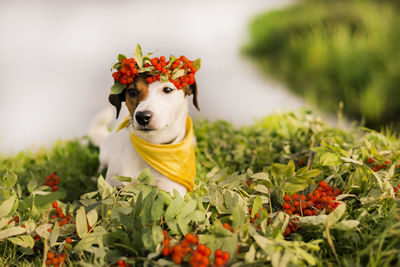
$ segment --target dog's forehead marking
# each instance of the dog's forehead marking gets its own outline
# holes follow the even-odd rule
[[[137,78],[133,84],[126,90],[125,97],[126,101],[126,105],[132,117],[134,113],[136,108],[139,104],[141,101],[145,100],[148,95],[149,87],[149,86],[146,81],[142,78]],[[129,92],[128,94],[129,89],[135,89],[139,92],[137,96],[133,97],[129,96]]]

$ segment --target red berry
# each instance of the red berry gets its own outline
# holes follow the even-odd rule
[[[153,81],[152,77],[147,77],[146,80],[147,83],[152,83]]]
[[[164,247],[162,250],[162,254],[163,256],[167,256],[169,253],[169,248],[168,247]]]
[[[227,252],[223,252],[222,258],[226,261],[228,261],[230,257],[230,254]]]
[[[368,158],[367,161],[368,164],[371,164],[375,162],[373,158]]]
[[[222,258],[218,257],[216,257],[215,260],[215,265],[218,266],[222,266],[226,263],[225,262]]]
[[[72,241],[72,239],[68,237],[65,239],[66,243],[70,244]]]
[[[52,201],[52,206],[53,208],[57,208],[58,206],[58,204],[55,200],[53,203]]]

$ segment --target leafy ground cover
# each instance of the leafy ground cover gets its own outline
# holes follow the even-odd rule
[[[394,123],[399,129],[399,119],[400,105],[397,100],[400,95],[397,85],[399,81],[400,62],[399,58],[400,22],[400,12],[398,1],[323,1],[319,0],[311,1],[306,0],[285,9],[261,14],[253,19],[250,25],[250,41],[243,51],[254,58],[265,72],[286,83],[291,90],[304,97],[310,102],[334,113],[338,110],[340,100],[344,103],[344,112],[349,118],[359,120],[365,118],[367,127],[378,129],[382,126]]]
[[[246,127],[235,129],[230,123],[201,121],[194,122],[197,141],[197,173],[195,191],[182,197],[159,191],[153,184],[151,173],[145,169],[138,179],[138,183],[121,188],[111,188],[97,171],[98,149],[85,139],[59,142],[50,149],[36,153],[24,152],[14,156],[0,158],[0,266],[62,266],[164,266],[178,264],[190,266],[299,266],[303,265],[330,266],[391,266],[399,264],[400,250],[400,214],[398,192],[400,165],[399,140],[390,135],[364,129],[343,130],[329,126],[307,111],[272,115]],[[124,181],[130,181],[130,177],[118,177]]]

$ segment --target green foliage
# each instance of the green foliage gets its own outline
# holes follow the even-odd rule
[[[250,43],[245,47],[244,51],[255,59],[268,74],[286,82],[290,89],[304,97],[311,102],[331,112],[337,112],[340,102],[344,102],[344,112],[349,118],[358,120],[362,117],[366,119],[366,126],[377,129],[381,126],[393,123],[399,125],[400,104],[397,100],[400,96],[400,91],[398,90],[400,65],[398,44],[400,36],[400,9],[391,1],[318,1],[302,1],[297,4],[285,9],[262,14],[253,19],[250,25]]]
[[[201,121],[195,122],[197,167],[195,191],[182,196],[158,191],[150,170],[144,170],[135,184],[113,189],[97,172],[97,148],[77,140],[57,143],[53,148],[36,153],[24,152],[4,159],[0,164],[0,265],[40,265],[46,249],[68,252],[67,265],[109,266],[121,259],[137,266],[160,266],[173,265],[172,259],[161,255],[163,244],[163,230],[167,231],[173,244],[187,233],[195,233],[203,243],[213,250],[220,249],[231,254],[230,264],[234,266],[280,266],[331,265],[360,266],[395,265],[399,263],[399,202],[391,186],[399,184],[400,143],[398,139],[365,129],[346,131],[330,127],[307,111],[278,114],[262,119],[253,125],[235,129],[230,123]],[[283,195],[298,192],[306,194],[314,190],[321,180],[342,189],[343,194],[336,199],[341,203],[332,213],[306,217],[290,216],[282,212]],[[51,203],[56,199],[66,214],[71,213],[76,223],[59,226],[51,216]],[[52,192],[50,188],[42,185],[45,176],[54,171],[61,177],[60,192]],[[389,167],[375,172],[365,160],[373,156],[377,162],[390,161]],[[290,221],[297,220],[301,228],[289,237],[282,235]],[[20,224],[7,223],[18,215]],[[129,182],[133,178],[120,176],[119,181]],[[230,224],[234,230],[230,231],[223,227],[224,222]],[[72,245],[65,242],[65,237],[72,237]],[[32,240],[37,234],[42,238],[38,241]],[[92,175],[98,177],[97,182],[91,180]],[[251,221],[258,212],[259,217]]]

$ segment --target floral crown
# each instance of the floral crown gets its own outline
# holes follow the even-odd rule
[[[169,81],[174,84],[177,89],[182,89],[189,85],[195,84],[195,74],[200,67],[201,63],[200,58],[193,61],[188,60],[185,56],[181,56],[178,58],[171,55],[167,62],[165,56],[150,58],[153,53],[149,53],[145,56],[142,55],[142,50],[139,44],[138,44],[133,58],[128,58],[124,55],[120,54],[118,56],[118,61],[111,69],[111,71],[116,70],[112,75],[114,79],[114,84],[111,89],[111,94],[120,94],[126,88],[133,83],[136,78],[141,77],[145,78],[147,83],[151,83],[155,81],[165,82]]]

